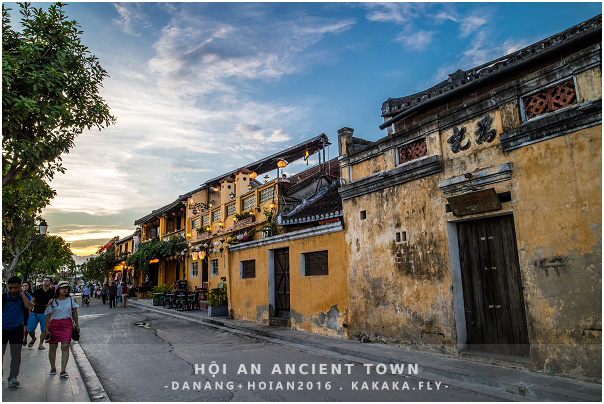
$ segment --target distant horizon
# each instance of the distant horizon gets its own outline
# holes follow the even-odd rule
[[[71,246],[75,259],[83,261],[114,236],[125,237],[135,232],[134,221],[167,204],[211,178],[267,156],[325,132],[333,144],[328,150],[330,158],[337,157],[337,130],[343,127],[355,128],[355,136],[373,141],[387,136],[380,128],[382,103],[389,98],[405,97],[432,87],[459,69],[467,70],[518,50],[601,14],[602,3],[172,3],[105,3],[75,2],[64,6],[68,17],[77,21],[84,32],[82,40],[110,75],[100,90],[118,123],[101,131],[87,131],[76,139],[74,148],[62,157],[66,174],[57,174],[51,185],[58,193],[43,213],[51,234],[62,236]],[[308,168],[303,161],[289,165],[284,172],[289,175]],[[20,17],[16,3],[6,3],[15,27]],[[308,167],[318,163],[315,156]]]

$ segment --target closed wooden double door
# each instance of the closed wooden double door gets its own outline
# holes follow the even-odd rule
[[[513,216],[507,215],[458,223],[457,228],[458,234],[468,349],[518,356],[526,356],[530,355],[527,327],[515,234]]]

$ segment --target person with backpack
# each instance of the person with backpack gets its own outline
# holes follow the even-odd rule
[[[47,341],[50,346],[49,351],[49,360],[51,367],[50,375],[56,375],[56,355],[59,343],[61,343],[61,353],[62,351],[60,377],[69,377],[66,371],[68,360],[73,328],[79,333],[79,321],[77,311],[78,305],[70,294],[70,287],[69,283],[65,281],[60,281],[57,286],[57,290],[54,297],[49,303],[45,311],[46,317],[46,328],[51,337]]]
[[[8,344],[10,343],[10,354],[11,358],[10,371],[8,378],[8,387],[18,387],[20,384],[17,379],[19,372],[21,361],[21,356],[24,328],[24,310],[32,310],[31,295],[24,290],[19,277],[13,276],[8,279],[7,284],[7,290],[3,293],[2,304],[2,355],[3,359]]]

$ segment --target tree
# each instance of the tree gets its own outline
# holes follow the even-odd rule
[[[103,79],[109,75],[100,65],[97,58],[81,43],[79,26],[75,20],[68,21],[61,2],[51,5],[46,12],[39,8],[30,7],[29,3],[18,3],[20,7],[22,33],[12,29],[8,9],[2,6],[3,32],[2,65],[2,133],[3,188],[15,182],[27,181],[33,178],[51,179],[56,171],[64,172],[61,162],[61,154],[69,151],[76,136],[82,133],[85,128],[97,127],[99,130],[115,122],[115,118],[109,113],[109,108],[98,93]]]
[[[115,246],[111,246],[96,256],[88,259],[79,267],[83,278],[86,281],[103,281],[107,276],[108,271],[114,268],[115,262]]]
[[[27,251],[38,237],[37,232],[37,225],[41,219],[40,215],[42,208],[46,206],[55,193],[41,178],[37,177],[25,182],[15,183],[2,188],[3,209],[2,226],[2,263],[6,271],[5,275],[8,277],[12,276],[22,254]]]
[[[59,236],[53,235],[48,235],[35,238],[30,247],[23,255],[15,269],[16,273],[20,274],[25,279],[30,279],[42,275],[55,276],[61,273],[66,273],[71,276],[75,275],[76,266],[70,246],[64,239]]]

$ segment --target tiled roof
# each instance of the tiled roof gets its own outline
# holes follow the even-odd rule
[[[321,171],[321,169],[319,165],[316,166],[302,172],[293,175],[289,178],[291,182],[295,184]],[[340,165],[337,157],[333,159],[328,161],[325,166],[324,172],[334,177],[340,177]]]
[[[414,107],[425,103],[448,92],[481,80],[485,77],[495,75],[507,68],[521,63],[540,54],[544,54],[560,45],[576,40],[581,40],[587,35],[596,35],[599,31],[601,37],[601,15],[597,16],[541,41],[497,59],[466,71],[458,70],[450,75],[448,79],[427,90],[406,97],[388,99],[382,106],[382,116],[394,116]],[[396,117],[381,125],[382,129],[395,121]]]
[[[342,216],[342,200],[338,191],[339,184],[336,182],[324,193],[319,195],[313,200],[308,201],[307,205],[290,216],[286,216],[282,217],[282,225],[288,225],[312,222],[334,218]]]

